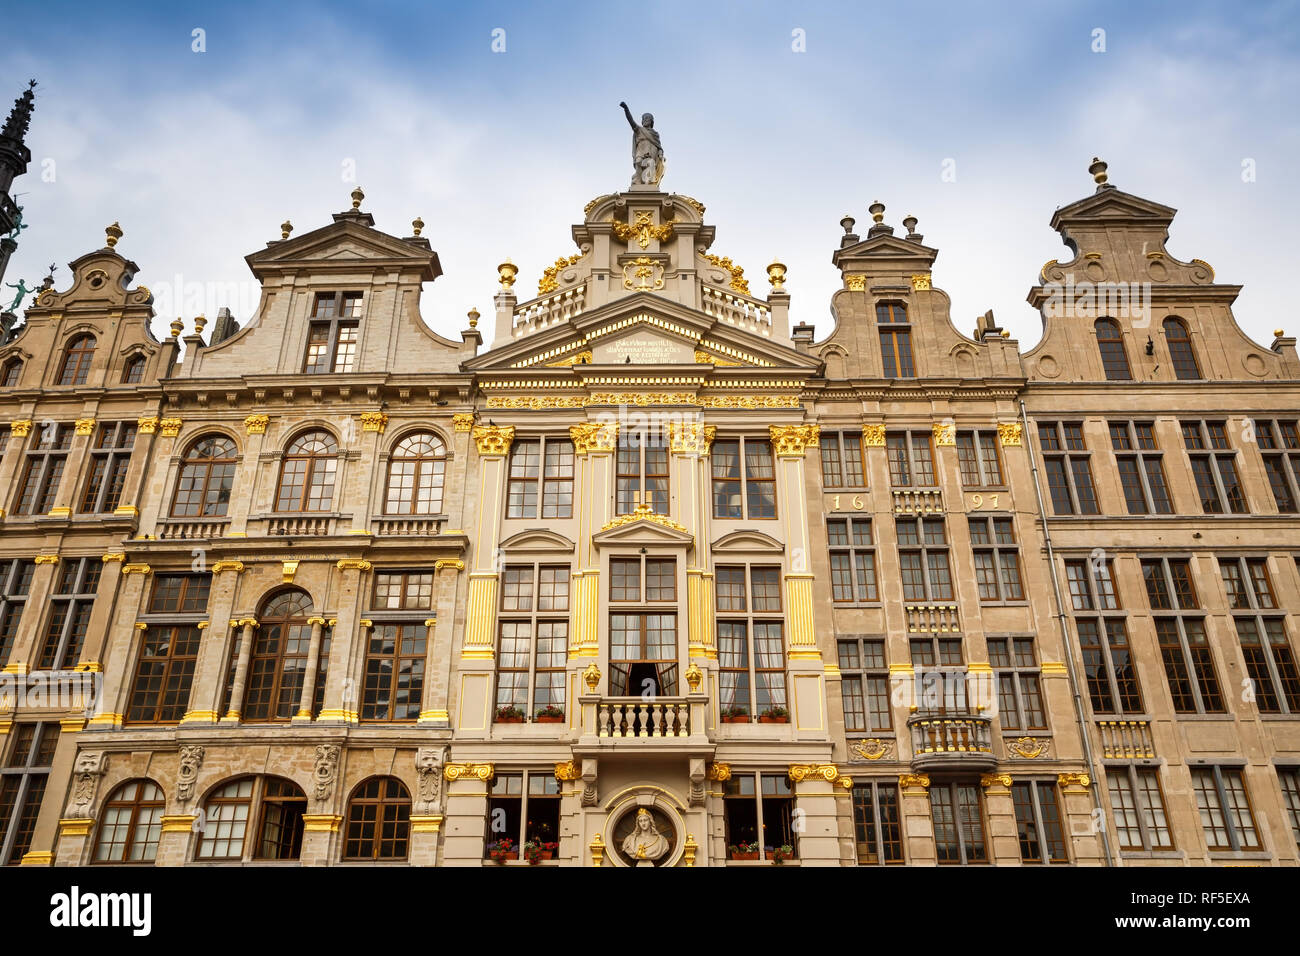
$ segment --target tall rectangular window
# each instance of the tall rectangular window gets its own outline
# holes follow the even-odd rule
[[[373,623],[367,643],[364,667],[360,719],[369,721],[400,722],[418,720],[425,682],[429,615],[433,608],[434,571],[422,569],[377,572],[374,577],[374,593],[371,603]]]
[[[1226,422],[1183,421],[1181,426],[1185,447],[1204,513],[1210,514],[1235,513],[1244,514],[1249,512],[1244,490],[1237,471],[1236,456],[1229,441]]]
[[[20,623],[30,589],[35,567],[33,561],[20,559],[0,560],[0,668],[6,665],[15,644]]]
[[[527,564],[508,566],[504,569],[499,627],[499,654],[497,670],[496,720],[552,718],[565,715],[564,670],[568,648],[568,613],[570,605],[570,567],[562,565]]]
[[[1041,670],[1035,655],[1033,638],[988,638],[989,661],[994,670],[998,696],[998,715],[1003,731],[1047,730],[1047,722],[1041,687]]]
[[[1173,510],[1158,444],[1152,422],[1110,422],[1109,429],[1112,447],[1114,451],[1129,514],[1170,514]]]
[[[854,638],[838,640],[838,665],[841,671],[841,692],[846,733],[888,732],[892,729],[889,672],[886,659],[884,638]]]
[[[953,637],[925,637],[909,639],[910,660],[914,671],[914,691],[918,711],[928,714],[964,715],[968,713],[967,694],[967,669],[965,665],[962,639]]]
[[[510,860],[527,858],[522,848],[529,842],[542,843],[546,859],[556,851],[560,837],[560,814],[561,802],[560,787],[553,770],[496,774],[493,780],[487,802],[487,834],[485,840],[485,858],[491,858],[493,847],[501,847]]]
[[[111,513],[119,506],[137,430],[137,424],[133,422],[116,422],[98,424],[90,455],[90,470],[81,501],[80,511],[84,513]]]
[[[572,494],[574,471],[574,448],[571,439],[548,436],[544,438],[522,439],[514,442],[510,451],[507,490],[506,518],[537,518],[540,500],[542,518],[568,518],[572,516]]]
[[[29,849],[52,765],[60,731],[58,721],[14,723],[10,733],[0,739],[0,754],[7,739],[9,745],[8,752],[0,766],[0,864],[19,864]]]
[[[968,519],[979,595],[982,603],[1002,603],[1023,601],[1025,597],[1012,517],[980,517]]]
[[[98,584],[102,563],[98,557],[63,560],[59,566],[36,669],[72,669],[79,661]]]
[[[776,517],[775,468],[771,443],[767,439],[745,438],[714,441],[711,453],[712,492],[714,518],[768,519]]]
[[[862,432],[822,432],[819,441],[822,476],[823,488],[866,488],[867,484],[863,461],[863,439]]]
[[[1158,769],[1130,767],[1106,767],[1106,774],[1112,812],[1119,838],[1120,849],[1128,850],[1172,850],[1174,845],[1167,817]]]
[[[716,606],[719,661],[719,701],[723,714],[731,718],[748,717],[788,718],[779,566],[751,565],[719,566]]]
[[[1212,850],[1263,850],[1241,768],[1217,766],[1192,768],[1192,781],[1202,825],[1208,847]]]
[[[901,817],[898,787],[895,782],[855,782],[852,790],[853,812],[858,865],[889,864],[904,863]]]
[[[875,551],[870,518],[828,518],[827,523],[833,601],[837,603],[874,603],[879,600],[876,570]]]
[[[956,444],[960,472],[963,486],[969,488],[1001,487],[1005,485],[998,447],[997,431],[962,431],[957,433]]]
[[[1156,614],[1154,624],[1175,711],[1179,713],[1222,713],[1226,711],[1202,615],[1181,613],[1176,615]],[[1142,559],[1141,566],[1150,605],[1153,611],[1186,612],[1200,609],[1188,559]]]
[[[1026,864],[1068,863],[1062,822],[1062,815],[1055,784],[1043,781],[1019,781],[1012,784],[1012,794],[1021,859]]]
[[[902,581],[904,602],[953,601],[954,594],[944,519],[900,516],[895,518],[899,558],[899,571]]]
[[[1143,707],[1137,672],[1127,633],[1126,620],[1115,589],[1111,561],[1066,561],[1066,574],[1084,666],[1090,701],[1095,714],[1141,714]]]
[[[886,435],[886,445],[891,477],[891,484],[895,487],[924,486],[928,487],[936,485],[933,461],[932,432],[919,430],[908,432],[891,432]]]
[[[45,515],[55,506],[73,435],[72,424],[51,424],[34,428],[29,449],[24,456],[13,513],[20,515]]]
[[[146,617],[147,627],[143,634],[125,720],[129,724],[171,724],[179,722],[188,708],[194,671],[203,632],[198,625],[206,616],[211,574],[159,574],[154,579]]]
[[[973,783],[950,782],[932,785],[929,792],[938,864],[951,864],[988,863],[984,823],[982,797],[978,786]]]
[[[308,332],[308,342],[303,372],[313,374],[353,372],[357,370],[357,354],[360,318],[362,313],[362,293],[358,292],[316,293]]]
[[[777,848],[789,847],[792,858],[798,855],[797,829],[794,820],[794,792],[787,774],[736,772],[724,783],[724,825],[729,858],[735,860],[753,859],[772,862]]]
[[[1285,617],[1267,613],[1278,609],[1265,558],[1220,557],[1219,563],[1235,628],[1252,685],[1256,706],[1261,713],[1300,714],[1300,675],[1291,643],[1286,632]]]
[[[1295,842],[1300,848],[1300,768],[1294,767],[1278,767],[1278,773],[1283,799],[1283,803]]]
[[[915,376],[912,347],[907,313],[904,304],[895,302],[877,303],[876,311],[882,358],[883,374],[885,378],[910,378]]]
[[[1040,422],[1038,426],[1040,447],[1043,454],[1046,477],[1054,513],[1060,515],[1083,514],[1098,514],[1099,510],[1092,474],[1090,459],[1084,437],[1081,423]]]
[[[663,431],[659,429],[630,430],[620,432],[617,455],[616,514],[628,514],[633,513],[639,503],[648,505],[655,514],[669,514],[669,451]]]
[[[1272,421],[1256,419],[1255,424],[1256,439],[1278,511],[1282,513],[1295,513],[1300,510],[1300,433],[1295,420]]]

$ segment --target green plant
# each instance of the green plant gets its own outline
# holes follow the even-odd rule
[[[787,843],[778,847],[773,850],[773,860],[776,865],[782,865],[785,861],[793,858],[793,847]]]
[[[514,849],[514,844],[512,839],[508,838],[502,838],[488,844],[488,850],[489,856],[494,862],[503,863]]]
[[[763,711],[761,716],[771,718],[788,718],[789,714],[788,710],[782,706],[772,706]]]
[[[514,705],[505,705],[497,708],[495,717],[499,720],[520,719],[524,717],[523,711]]]
[[[565,716],[565,711],[561,708],[552,704],[548,704],[537,711],[535,717],[562,718]]]
[[[732,705],[723,708],[720,715],[724,718],[736,718],[748,716],[748,708],[736,705]]]
[[[530,864],[534,865],[540,862],[544,858],[543,854],[553,854],[558,847],[558,843],[552,842],[545,842],[537,839],[533,839],[526,842],[523,847],[525,857]]]

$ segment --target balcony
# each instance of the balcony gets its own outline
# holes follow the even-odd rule
[[[157,525],[156,536],[158,540],[184,540],[211,539],[223,537],[230,525],[230,519],[225,517],[166,518]]]
[[[620,753],[689,753],[713,748],[706,732],[706,695],[699,693],[681,697],[658,697],[654,698],[585,696],[580,699],[582,711],[581,737],[574,751],[593,755],[613,751]]]
[[[1112,759],[1146,759],[1155,757],[1149,721],[1145,720],[1120,719],[1116,720],[1100,720],[1096,722],[1100,738],[1103,758]]]
[[[382,537],[401,536],[435,536],[439,534],[445,519],[441,516],[380,516],[371,519],[371,534]]]
[[[941,491],[936,488],[930,489],[896,490],[892,491],[893,503],[894,514],[929,515],[943,514],[943,504]]]
[[[957,604],[926,603],[928,604],[906,604],[905,609],[908,633],[955,633],[960,631],[960,622]]]
[[[947,715],[915,714],[908,719],[913,754],[911,767],[919,772],[948,770],[952,771],[985,772],[994,769],[998,763],[992,748],[991,718],[975,714]]]
[[[338,516],[331,514],[287,514],[283,515],[264,516],[267,536],[304,537],[327,536],[334,533]]]

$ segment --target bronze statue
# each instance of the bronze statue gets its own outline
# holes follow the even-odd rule
[[[633,131],[634,174],[632,185],[658,185],[663,176],[665,162],[659,134],[653,127],[654,117],[649,113],[643,114],[639,125],[634,119],[625,101],[620,104]]]

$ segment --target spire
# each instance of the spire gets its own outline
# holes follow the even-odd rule
[[[3,138],[12,140],[21,146],[29,128],[34,105],[34,89],[37,81],[33,78],[29,83],[29,87],[17,98],[0,134]]]

